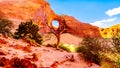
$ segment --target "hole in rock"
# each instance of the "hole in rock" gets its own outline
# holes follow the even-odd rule
[[[55,20],[52,22],[52,26],[55,28],[59,28],[59,22]]]

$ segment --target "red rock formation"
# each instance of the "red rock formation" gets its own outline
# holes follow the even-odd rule
[[[49,4],[44,0],[0,0],[0,17],[8,18],[14,22],[15,30],[17,27],[15,26],[18,26],[19,25],[21,21],[26,21],[31,19],[39,25],[42,30],[39,31],[43,31],[40,33],[42,33],[50,31],[49,28],[51,28],[51,29],[57,37],[58,39],[57,46],[59,43],[59,38],[61,33],[67,32],[74,35],[81,37],[88,36],[97,37],[101,36],[99,34],[98,28],[94,26],[80,22],[72,17],[70,16],[60,16],[54,13],[51,9]],[[75,68],[79,67],[83,68],[89,66],[82,60],[78,60],[82,58],[79,55],[79,53],[69,53],[65,51],[62,52],[54,49],[55,48],[44,47],[40,46],[42,47],[28,46],[29,45],[33,45],[24,42],[21,40],[17,40],[10,38],[5,38],[2,36],[0,36],[0,67],[9,68],[15,68],[17,67],[22,68],[26,67],[24,68],[51,68],[60,67],[60,66],[64,68],[75,67]],[[54,31],[53,26],[52,28],[51,22],[54,20],[58,20],[60,23],[60,27]],[[2,39],[3,38],[5,39]],[[71,54],[73,55],[70,55]],[[67,55],[69,56],[66,56]]]
[[[71,16],[65,15],[61,15],[63,16],[58,16],[57,20],[60,22],[60,25],[58,29],[53,29],[53,31],[55,35],[56,36],[58,41],[57,40],[56,47],[57,49],[60,41],[60,35],[63,33],[69,33],[79,37],[90,37],[94,38],[92,37],[96,38],[94,37],[99,38],[101,37],[98,27],[94,26],[91,25],[87,23],[79,22],[78,20]]]
[[[21,20],[22,19],[23,20],[27,20],[35,18],[35,19],[41,21],[39,20],[43,21],[41,20],[46,18],[44,16],[46,15],[47,19],[48,18],[52,16],[52,14],[54,14],[52,10],[51,10],[49,5],[46,1],[42,0],[37,1],[39,0],[1,0],[0,2],[0,6],[3,6],[1,7],[0,7],[1,15],[4,17],[9,18],[13,18]]]
[[[65,25],[65,31],[63,32],[65,32],[81,37],[101,37],[98,27],[90,25],[90,24],[78,21],[78,20],[71,16],[64,15],[63,17],[65,21],[64,23]]]
[[[50,32],[50,30],[55,34],[58,39],[57,46],[59,42],[59,40],[60,34],[65,32],[81,37],[100,37],[100,33],[99,32],[98,27],[96,27],[86,23],[80,22],[74,18],[75,17],[65,15],[61,16],[54,13],[50,7],[49,3],[48,3],[44,0],[1,0],[0,2],[0,6],[3,6],[1,7],[0,8],[0,16],[7,18],[8,18],[14,21],[14,25],[15,24],[19,25],[16,23],[16,19],[19,23],[22,21],[26,21],[31,19],[39,25],[41,29],[40,28],[41,33]],[[61,23],[60,24],[59,28],[55,30],[53,26],[52,27],[52,22],[53,20],[57,20]],[[15,27],[17,28],[16,25]]]
[[[4,57],[0,57],[0,66],[4,67],[5,68],[37,68],[37,66],[29,60],[25,59],[21,59],[17,57],[15,57],[11,59],[10,60]]]
[[[79,53],[71,53],[66,51],[58,50],[55,49],[51,47],[44,47],[46,46],[37,47],[31,46],[27,43],[20,40],[18,40],[10,38],[8,39],[9,38],[0,37],[1,38],[5,40],[6,40],[7,43],[1,43],[0,46],[0,68],[56,68],[54,67],[59,68],[79,68],[77,67],[84,68],[100,68],[100,66],[96,65],[95,64],[89,67],[89,66],[83,59],[80,55]],[[31,51],[25,50],[24,51],[24,47],[29,48],[29,45]]]
[[[7,18],[10,18],[11,20],[15,19],[14,20],[16,19],[20,21],[18,22],[23,21],[30,20],[30,19],[34,20],[37,24],[39,24],[42,30],[40,31],[45,32],[49,31],[48,24],[50,28],[53,28],[51,24],[51,22],[54,20],[58,20],[58,22],[61,18],[61,17],[54,13],[50,7],[49,3],[48,3],[44,0],[1,0],[0,2],[0,6],[3,6],[1,7],[0,8],[0,16]],[[97,37],[100,36],[98,30],[98,28],[94,26],[92,26],[88,24],[80,22],[73,17],[65,15],[64,17],[63,15],[63,19],[65,19],[65,22],[68,27],[66,32],[68,32],[75,35],[80,36],[78,37],[83,37],[88,35]]]
[[[0,8],[0,16],[11,19],[11,20],[15,22],[14,24],[16,24],[17,21],[18,24],[17,25],[22,21],[30,20],[31,19],[35,21],[33,22],[36,22],[39,26],[40,24],[40,27],[44,29],[45,27],[45,30],[48,30],[48,26],[47,28],[46,23],[51,22],[56,15],[51,9],[49,4],[44,0],[0,0],[0,6],[3,6],[1,7]],[[42,31],[44,31],[43,29]]]

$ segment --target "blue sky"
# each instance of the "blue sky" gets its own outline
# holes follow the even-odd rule
[[[55,13],[60,14],[60,15],[63,14],[69,15],[74,17],[80,21],[92,24],[93,25],[100,27],[106,27],[104,28],[111,26],[115,24],[119,24],[120,22],[120,0],[47,0],[50,4],[52,9],[53,9]]]

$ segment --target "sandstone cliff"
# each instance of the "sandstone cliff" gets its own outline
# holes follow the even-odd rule
[[[51,22],[53,17],[54,15],[55,17],[55,14],[51,9],[49,4],[44,0],[0,0],[0,6],[3,6],[1,7],[0,8],[0,16],[7,18],[8,18],[13,21],[16,26],[15,27],[18,28],[16,27],[21,21],[26,21],[31,19],[39,25],[40,25],[41,28],[46,28],[43,30],[48,30],[48,27],[46,25],[47,22]]]
[[[117,25],[114,25],[108,28],[99,28],[101,36],[104,38],[111,38],[115,36],[120,36],[119,32],[120,30],[120,24],[115,24]]]
[[[65,68],[79,68],[77,67],[84,68],[100,68],[98,65],[91,63],[93,65],[91,66],[84,61],[82,57],[80,57],[79,53],[71,53],[64,51],[54,49],[56,48],[49,47],[39,46],[41,47],[32,46],[35,44],[28,43],[21,39],[19,40],[14,39],[9,37],[7,38],[3,37],[0,33],[0,68],[18,68],[18,67],[22,68],[26,67],[27,68],[62,68],[60,67]],[[56,31],[59,33],[68,33],[81,37],[89,36],[92,37],[100,37],[98,27],[88,24],[80,22],[73,17],[65,15],[58,15],[54,13],[50,7],[49,3],[48,3],[44,0],[0,0],[0,17],[2,17],[12,20],[14,25],[13,32],[15,31],[20,23],[21,22],[26,21],[32,19],[35,23],[39,25],[41,33],[50,32],[51,24],[52,21],[55,20],[59,21],[60,25],[60,26]],[[79,43],[79,40],[75,39],[75,43],[73,40],[74,36],[72,36],[71,40],[72,41],[68,40],[65,41],[69,42],[73,41],[75,44],[78,40]],[[70,39],[68,35],[67,35],[63,37],[69,39]],[[55,42],[54,40],[53,42]],[[53,36],[52,37],[53,39]]]
[[[49,3],[48,3],[44,0],[1,0],[0,2],[0,6],[3,6],[1,7],[0,8],[0,16],[7,18],[13,21],[15,26],[15,28],[14,28],[15,30],[21,21],[26,21],[31,19],[39,25],[41,29],[40,28],[41,33],[50,32],[49,26],[50,28],[51,26],[52,28],[51,23],[53,20],[57,20],[61,23],[59,20],[61,19],[60,15],[55,14],[50,7]],[[95,37],[93,36],[97,37],[101,37],[100,36],[99,32],[98,27],[90,25],[91,24],[85,24],[87,23],[80,22],[73,17],[65,15],[65,16],[62,17],[66,20],[65,24],[66,22],[66,26],[69,28],[66,28],[67,30],[63,32],[66,32],[76,35],[80,37],[90,36]]]
[[[90,24],[78,21],[78,20],[71,16],[63,15],[65,16],[63,16],[66,22],[65,21],[66,28],[67,29],[63,32],[68,33],[75,35],[79,37],[101,37],[100,34],[98,27],[90,25]]]

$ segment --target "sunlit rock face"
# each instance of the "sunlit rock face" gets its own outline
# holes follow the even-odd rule
[[[120,30],[120,24],[115,24],[117,25],[114,25],[108,28],[99,28],[101,36],[104,38],[111,38],[115,36],[120,36],[119,32]]]
[[[54,15],[53,11],[51,10],[49,5],[46,1],[42,0],[0,0],[0,6],[1,6],[3,7],[0,7],[1,15],[1,16],[9,18],[21,19],[24,20],[35,19],[39,17],[40,20],[40,18],[43,19],[42,17],[46,16],[46,17],[50,18],[48,17],[52,17],[52,13]]]
[[[99,30],[99,28],[95,26],[90,25],[90,24],[78,21],[78,20],[71,16],[63,15],[65,16],[63,16],[66,22],[65,24],[66,26],[66,31],[63,31],[74,35],[75,35],[79,37],[93,37],[100,38],[101,36]]]
[[[20,24],[21,21],[24,21],[31,20],[31,19],[40,26],[40,32],[43,33],[50,32],[50,30],[48,26],[53,20],[57,20],[61,23],[59,20],[61,20],[61,15],[58,15],[54,13],[50,7],[49,3],[44,0],[0,0],[0,16],[6,18],[7,18],[13,21],[14,27],[13,31],[14,33],[15,29],[17,29],[19,24]],[[100,34],[98,28],[89,24],[84,23],[80,22],[74,18],[75,17],[65,15],[62,19],[64,19],[67,21],[65,22],[66,24],[65,26],[69,27],[65,29],[67,29],[67,30],[63,32],[67,32],[71,34],[76,35],[80,37],[90,36],[94,37],[92,36],[96,37],[100,37]]]
[[[15,23],[17,26],[19,22],[23,21],[32,20],[30,19],[35,20],[33,21],[40,25],[41,28],[45,26],[47,22],[51,22],[53,18],[53,16],[55,16],[54,12],[52,11],[49,4],[44,0],[0,0],[0,6],[3,6],[1,7],[0,8],[0,16],[11,19],[11,20],[15,22]],[[17,25],[16,23],[17,21]]]

